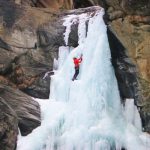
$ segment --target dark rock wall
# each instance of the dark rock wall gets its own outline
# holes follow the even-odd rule
[[[18,131],[18,123],[17,116],[13,109],[8,105],[4,99],[0,97],[0,149],[3,150],[15,150],[17,137]]]
[[[18,90],[20,86],[25,79],[27,85],[33,82],[33,76],[28,77],[28,83],[24,76],[20,76],[25,73],[17,66],[20,66],[16,63],[21,56],[26,54],[29,51],[35,49],[35,43],[30,33],[33,33],[34,36],[35,34],[31,31],[31,27],[28,32],[27,30],[24,32],[25,27],[23,21],[26,22],[28,21],[26,16],[24,14],[24,8],[14,4],[12,1],[6,1],[0,0],[0,58],[0,101],[3,105],[8,109],[0,108],[1,114],[0,112],[1,123],[3,123],[0,130],[0,149],[5,150],[13,150],[15,147],[17,138],[18,130],[18,125],[22,135],[26,135],[32,131],[35,128],[40,125],[40,109],[38,103],[25,94]],[[22,23],[20,20],[24,15]],[[22,24],[20,29],[18,23]],[[30,25],[34,23],[31,20]],[[32,39],[28,40],[30,39],[26,37],[31,37]],[[15,76],[14,78],[14,74],[18,74]]]
[[[26,135],[30,133],[34,128],[40,125],[40,111],[39,104],[31,98],[25,94],[18,90],[16,90],[7,86],[1,85],[0,86],[0,97],[4,99],[5,101],[11,108],[16,113],[18,120],[18,124],[22,135]]]
[[[50,78],[48,77],[44,79],[43,78],[46,72],[52,70],[53,66],[53,59],[57,58],[58,48],[62,43],[57,41],[61,41],[59,37],[63,33],[65,28],[59,29],[61,30],[56,30],[57,26],[61,26],[61,23],[58,24],[57,22],[49,24],[50,20],[52,20],[52,15],[55,16],[55,12],[52,13],[51,11],[45,12],[44,11],[21,7],[12,3],[14,2],[9,3],[0,1],[0,4],[3,9],[0,12],[0,18],[2,18],[0,24],[0,52],[1,50],[0,57],[0,76],[1,74],[0,83],[1,83],[15,87],[27,93],[32,96],[40,98],[48,98],[49,94],[49,90]],[[7,10],[11,14],[10,10],[14,12],[13,16],[17,16],[16,18],[12,17],[8,18]]]
[[[150,1],[148,0],[140,0],[142,1],[136,0],[83,0],[82,3],[87,2],[88,4],[88,2],[93,5],[100,5],[106,8],[107,10],[109,7],[113,7],[116,10],[120,10],[124,12],[125,14],[136,15],[134,14],[143,15],[150,15]],[[78,8],[83,7],[79,2],[78,4]],[[74,0],[74,3],[77,3],[78,1],[79,0]]]
[[[137,72],[136,67],[131,60],[127,55],[127,51],[125,48],[116,36],[111,30],[110,28],[107,29],[108,39],[110,46],[112,58],[112,63],[114,67],[115,72],[118,83],[119,88],[122,99],[123,100],[126,98],[130,98],[135,99],[135,104],[140,106],[140,103],[139,103],[141,99],[140,87],[139,86]]]
[[[18,133],[18,127],[20,130],[22,135],[26,135],[32,132],[33,129],[39,126],[41,121],[40,118],[40,111],[39,104],[28,96],[20,91],[5,85],[1,84],[0,85],[0,149],[3,150],[14,150],[16,146],[17,137]]]

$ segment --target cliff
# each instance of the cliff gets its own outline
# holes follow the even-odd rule
[[[63,18],[67,15],[74,13],[81,13],[90,11],[94,11],[95,8],[90,8],[67,11],[63,9],[68,9],[86,7],[96,5],[102,5],[106,10],[106,14],[104,17],[106,24],[108,24],[108,35],[112,56],[112,62],[114,66],[117,79],[122,100],[126,98],[135,98],[135,104],[139,107],[144,130],[150,133],[150,68],[149,70],[150,60],[149,42],[150,36],[150,4],[148,0],[143,0],[141,3],[134,0],[129,1],[125,0],[94,0],[76,1],[66,0],[62,1],[40,0],[29,0],[25,1],[21,0],[8,0],[6,1],[0,0],[0,63],[0,111],[1,109],[0,118],[0,140],[4,147],[8,144],[8,150],[12,148],[14,149],[18,131],[18,124],[23,136],[29,133],[40,124],[40,109],[38,103],[31,98],[32,97],[47,99],[50,91],[49,87],[50,81],[50,77],[48,76],[44,78],[45,74],[53,69],[53,59],[58,57],[58,50],[59,46],[65,45],[63,38],[65,27],[62,26],[63,22]],[[78,43],[77,34],[77,22],[72,28],[69,40],[69,46],[76,47]],[[3,109],[4,105],[6,109]]]

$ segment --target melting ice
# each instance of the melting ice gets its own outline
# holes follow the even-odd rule
[[[66,18],[63,25],[66,26],[66,31],[64,35],[64,39],[66,43],[66,47],[63,46],[59,48],[59,52],[58,69],[52,77],[51,86],[50,100],[46,101],[40,100],[36,100],[41,104],[42,118],[41,126],[35,129],[32,133],[25,137],[20,137],[17,146],[17,150],[121,150],[121,148],[125,148],[129,150],[148,150],[150,146],[149,136],[141,132],[140,118],[137,110],[134,106],[133,101],[126,103],[125,112],[122,108],[116,79],[112,65],[110,60],[111,58],[110,50],[107,37],[106,28],[103,19],[104,10],[99,8],[94,14],[89,15],[85,14],[79,15],[71,15]],[[78,34],[79,37],[78,46],[74,49],[67,47],[69,35],[72,23],[74,23],[78,20],[79,21]],[[77,80],[73,81],[71,80],[74,74],[74,70],[73,57],[79,57],[83,53],[83,61],[80,68],[80,73]],[[88,20],[88,31],[86,31],[86,24]],[[134,109],[129,109],[132,104],[134,108]],[[127,113],[131,110],[132,116]],[[138,121],[138,127],[136,125]]]

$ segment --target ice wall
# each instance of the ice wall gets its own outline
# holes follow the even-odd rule
[[[60,47],[58,65],[58,69],[52,77],[51,84],[51,92],[49,101],[38,100],[41,106],[42,116],[42,124],[29,135],[25,137],[21,137],[18,142],[17,150],[115,150],[115,149],[119,150],[123,147],[129,150],[147,150],[149,147],[149,136],[142,133],[139,121],[139,116],[137,116],[137,109],[134,107],[133,100],[126,102],[125,111],[122,108],[116,79],[112,65],[109,45],[107,37],[106,28],[103,20],[104,10],[100,8],[95,12],[90,14],[74,15],[68,16],[64,21],[64,26],[66,26],[66,31],[64,34],[64,39],[66,43],[66,47]],[[71,50],[68,46],[67,48],[69,35],[71,30],[71,25],[79,20],[78,34],[79,38],[79,46]],[[80,69],[80,73],[77,81],[76,79],[73,83],[72,78],[74,74],[74,70],[73,57],[79,57],[83,53],[83,60]],[[88,30],[86,33],[86,25],[88,19]]]

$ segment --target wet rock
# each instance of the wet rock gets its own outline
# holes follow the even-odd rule
[[[1,85],[0,86],[0,97],[8,104],[11,109],[12,110],[16,113],[18,121],[18,125],[20,129],[22,135],[26,135],[28,134],[34,129],[38,126],[40,125],[40,111],[39,104],[30,97],[18,90],[16,90],[7,86]],[[7,113],[6,111],[5,113]]]
[[[8,105],[4,99],[0,97],[0,149],[3,150],[15,150],[17,138],[18,130],[18,123],[17,116],[13,109]]]

